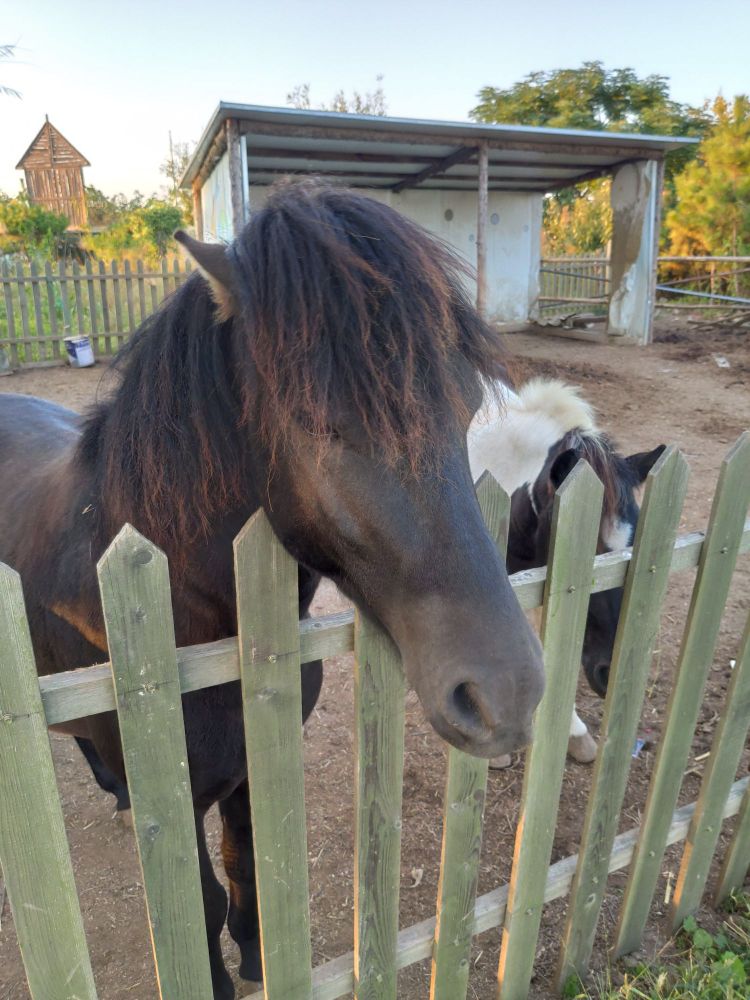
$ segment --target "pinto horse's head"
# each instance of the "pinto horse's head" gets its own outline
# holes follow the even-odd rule
[[[467,460],[466,430],[482,398],[480,379],[502,376],[501,350],[496,336],[467,301],[460,265],[443,245],[389,207],[342,189],[307,183],[279,187],[230,248],[205,245],[179,235],[212,285],[226,328],[252,466],[261,470],[259,497],[279,538],[300,563],[324,574],[385,627],[399,648],[407,675],[435,729],[452,744],[477,756],[492,757],[528,742],[532,715],[543,690],[541,650],[512,592],[507,573],[482,520]]]
[[[597,549],[598,553],[621,550],[633,544],[639,513],[636,492],[666,447],[662,444],[651,451],[624,457],[618,454],[611,440],[603,433],[572,430],[551,448],[543,467],[533,484],[521,486],[512,496],[509,541],[509,562],[514,570],[546,565],[548,559],[555,492],[582,457],[586,459],[604,483],[604,500]],[[591,594],[582,651],[582,665],[591,688],[602,698],[606,695],[611,662],[623,595],[622,587]]]

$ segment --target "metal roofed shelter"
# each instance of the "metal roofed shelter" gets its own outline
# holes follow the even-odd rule
[[[604,174],[612,174],[613,232],[608,332],[641,344],[650,341],[664,154],[694,140],[660,136],[546,128],[417,120],[221,103],[214,113],[188,165],[181,186],[192,188],[198,238],[229,241],[264,201],[270,186],[283,175],[322,175],[391,205],[452,245],[477,271],[477,307],[495,322],[523,322],[537,317],[543,195]]]

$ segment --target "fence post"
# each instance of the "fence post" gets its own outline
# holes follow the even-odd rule
[[[312,993],[308,868],[304,794],[298,586],[298,565],[279,543],[263,510],[254,513],[234,542],[242,692],[260,922],[261,947],[266,1000],[309,1000]]]
[[[97,1000],[67,841],[19,576],[8,567],[0,563],[0,635],[3,641],[3,660],[0,670],[0,860],[31,994],[34,1000]]]
[[[465,996],[468,987],[475,901],[482,841],[482,825],[487,778],[488,761],[476,758],[451,747],[448,752],[446,787],[444,799],[443,832],[431,980],[431,1000],[459,1000]],[[484,472],[477,484],[477,494],[486,525],[504,562],[510,513],[510,499],[490,473]]]
[[[524,782],[498,972],[499,1000],[526,1000],[531,979],[553,841],[581,656],[601,515],[603,486],[587,463],[582,460],[565,480],[555,496],[542,623],[546,685],[544,696],[536,713],[533,740],[526,754]]]
[[[166,555],[129,525],[124,526],[99,561],[98,572],[124,758],[147,905],[160,995],[165,1000],[205,1000],[212,992],[192,796],[189,773]]]
[[[591,953],[598,917],[606,887],[608,863],[627,782],[628,771],[659,622],[660,607],[667,587],[672,555],[687,482],[687,465],[681,453],[669,448],[648,474],[644,501],[638,523],[633,553],[625,584],[623,601],[612,660],[599,749],[585,818],[580,851],[563,938],[557,982],[560,989],[572,973],[583,973]]]

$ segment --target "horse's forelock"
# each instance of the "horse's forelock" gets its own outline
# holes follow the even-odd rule
[[[242,322],[235,325],[235,336],[245,337],[248,357],[262,382],[261,429],[272,449],[285,439],[294,423],[302,421],[322,448],[343,399],[385,460],[393,463],[404,457],[416,468],[440,454],[441,426],[448,414],[468,424],[465,378],[458,360],[461,355],[477,373],[493,379],[503,375],[503,353],[498,337],[480,318],[469,303],[462,284],[464,266],[444,244],[389,207],[349,191],[317,183],[302,182],[280,186],[234,244],[232,254],[238,278]],[[244,398],[247,411],[256,406],[256,397],[249,391]]]

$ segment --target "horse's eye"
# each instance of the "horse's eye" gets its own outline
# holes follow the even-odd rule
[[[338,432],[332,425],[327,423],[319,424],[315,422],[309,414],[299,414],[297,418],[297,422],[304,431],[311,436],[319,438],[324,438],[332,440],[337,440],[340,436]]]

